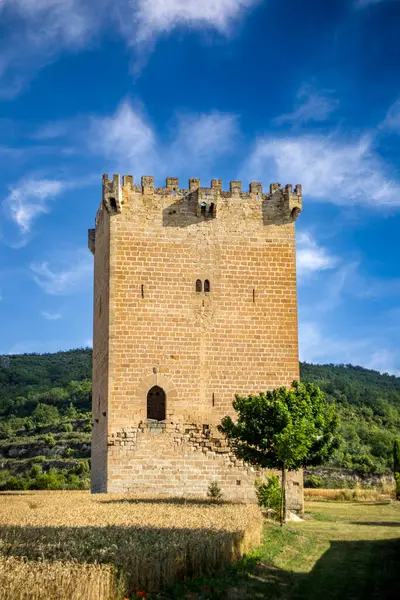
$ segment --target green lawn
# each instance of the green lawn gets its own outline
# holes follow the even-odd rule
[[[271,599],[302,600],[386,600],[400,598],[400,504],[327,502],[307,502],[306,507],[306,520],[301,523],[290,523],[281,529],[278,525],[267,524],[264,545],[250,557],[212,579],[186,583],[186,587],[178,586],[166,593],[166,598],[223,598],[229,600]]]

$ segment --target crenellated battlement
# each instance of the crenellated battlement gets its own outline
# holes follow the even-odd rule
[[[155,187],[154,176],[142,176],[140,185],[136,184],[132,175],[124,175],[121,182],[121,176],[116,173],[111,181],[106,173],[103,177],[103,205],[110,214],[119,214],[123,208],[123,203],[127,193],[141,194],[146,197],[156,196],[171,197],[180,200],[187,198],[196,201],[197,206],[196,213],[198,217],[207,216],[216,217],[219,201],[228,199],[244,202],[251,200],[257,202],[267,202],[272,199],[280,206],[284,217],[295,221],[302,210],[302,186],[298,184],[293,188],[292,184],[282,187],[280,183],[271,183],[268,192],[264,193],[262,183],[258,182],[251,182],[247,191],[242,191],[242,181],[229,181],[229,190],[223,190],[222,180],[213,179],[209,187],[201,187],[200,178],[189,178],[188,187],[180,188],[178,178],[167,177],[165,187]]]

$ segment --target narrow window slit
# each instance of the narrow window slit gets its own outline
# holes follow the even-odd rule
[[[197,293],[201,293],[202,291],[202,283],[200,279],[199,278],[196,282],[196,291]]]
[[[252,292],[253,298],[253,303],[255,303],[255,290],[253,287],[253,294]]]
[[[206,293],[210,293],[210,282],[209,280],[205,280],[204,285],[204,292]]]
[[[144,298],[144,286],[142,283],[141,288],[141,297]]]

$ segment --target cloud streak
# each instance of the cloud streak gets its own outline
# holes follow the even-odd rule
[[[398,99],[389,109],[387,113],[386,117],[381,126],[381,129],[395,133],[400,135],[400,99]]]
[[[318,245],[316,241],[312,238],[310,233],[306,232],[300,232],[297,237],[297,251],[296,255],[297,259],[297,271],[298,279],[300,284],[311,274],[335,268],[338,262],[338,258],[334,255],[330,254],[328,250]]]
[[[326,90],[318,91],[309,85],[304,85],[299,91],[297,95],[297,102],[294,111],[275,118],[274,123],[278,125],[286,124],[301,125],[312,122],[325,122],[331,114],[337,108],[339,103],[335,98],[331,97],[330,92]]]
[[[389,348],[385,346],[383,341],[373,336],[360,339],[348,338],[343,338],[327,333],[319,323],[314,321],[300,322],[299,331],[300,360],[308,362],[321,363],[329,361],[329,363],[363,365],[368,368],[400,376],[400,355],[397,349]]]
[[[58,320],[62,318],[62,316],[60,313],[56,313],[48,311],[41,311],[41,316],[47,320]]]
[[[359,9],[365,8],[376,4],[381,4],[391,2],[400,1],[398,0],[357,0],[355,3],[355,7]]]
[[[197,29],[208,27],[226,35],[230,34],[232,23],[242,16],[251,8],[260,2],[260,0],[201,0],[146,0],[138,0],[134,5],[133,16],[138,24],[136,41],[140,42],[171,31],[178,27],[185,27]]]
[[[201,30],[206,28],[227,36],[233,33],[232,24],[245,16],[247,12],[262,0],[167,0],[1,0],[0,5],[0,17],[5,25],[3,39],[0,43],[0,95],[11,97],[19,93],[38,70],[57,59],[64,52],[77,51],[90,45],[96,37],[100,36],[111,28],[122,36],[128,46],[135,47],[136,57],[140,62],[140,53],[147,51],[159,36],[168,34],[178,27]]]
[[[302,182],[304,194],[315,200],[321,200],[340,205],[361,205],[369,208],[384,206],[391,208],[400,207],[400,184],[388,171],[387,167],[374,150],[371,138],[367,136],[355,141],[347,141],[334,134],[329,136],[319,135],[307,135],[276,138],[264,137],[257,141],[243,170],[252,178],[263,180],[268,175],[270,180],[282,180],[296,182]]]
[[[174,122],[172,142],[162,143],[152,125],[140,109],[125,101],[117,109],[113,115],[102,117],[97,117],[91,120],[89,135],[85,136],[89,141],[89,149],[93,154],[103,156],[115,169],[127,172],[149,174],[160,172],[161,166],[165,174],[178,172],[184,163],[197,172],[211,166],[220,157],[229,155],[232,151],[233,145],[240,137],[236,116],[228,113],[213,112],[204,114],[182,114],[177,116]]]
[[[18,227],[20,231],[23,235],[30,232],[33,222],[41,215],[48,213],[50,209],[49,202],[62,193],[65,187],[64,183],[58,180],[26,178],[14,186],[10,186],[10,192],[3,202],[3,207],[6,214]]]
[[[71,294],[86,285],[91,285],[93,268],[93,263],[86,249],[80,249],[60,261],[56,262],[43,261],[38,263],[31,263],[30,268],[33,279],[38,286],[46,293],[50,295],[66,295]]]

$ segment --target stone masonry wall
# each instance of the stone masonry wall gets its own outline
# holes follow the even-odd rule
[[[213,431],[224,415],[231,414],[235,394],[245,395],[289,384],[299,378],[298,355],[294,221],[301,209],[301,188],[271,186],[270,193],[264,194],[260,183],[250,184],[250,192],[242,193],[240,182],[231,182],[230,192],[223,191],[220,180],[213,180],[211,188],[201,188],[199,180],[190,180],[188,189],[179,189],[177,179],[168,178],[165,188],[154,188],[154,178],[142,177],[142,186],[134,185],[132,177],[125,177],[122,187],[117,176],[110,182],[106,176],[103,183],[103,202],[98,213],[96,231],[90,234],[90,246],[95,249],[95,308],[100,302],[108,314],[108,320],[95,309],[93,411],[99,391],[101,409],[93,424],[93,460],[94,480],[93,491],[144,490],[182,495],[205,492],[215,468],[227,497],[248,498],[253,492],[254,472],[236,465],[220,446],[197,445],[184,431],[191,424],[202,432],[204,423]],[[156,384],[166,393],[166,428],[158,435],[139,424],[147,422],[147,393]],[[289,493],[295,506],[301,505],[302,489],[300,479]],[[124,434],[136,431],[135,437],[126,438]],[[199,279],[203,291],[195,291]],[[104,431],[108,440],[108,450],[104,444]],[[209,291],[203,286],[207,280],[211,286]]]
[[[179,497],[184,490],[186,496],[199,496],[205,498],[211,482],[217,481],[225,499],[247,502],[256,502],[254,481],[267,475],[265,471],[256,469],[235,458],[223,437],[214,429],[207,425],[186,424],[180,425],[169,425],[162,423],[140,422],[138,427],[128,427],[116,433],[109,441],[109,450],[115,462],[120,465],[113,470],[114,475],[109,491],[143,494],[152,496],[167,495]],[[303,481],[302,472],[289,472],[287,483],[287,500],[291,510],[303,513]]]
[[[93,351],[93,373],[92,408],[91,483],[93,492],[103,492],[107,491],[108,421],[107,417],[108,401],[109,346],[109,303],[110,219],[107,211],[100,211],[96,223],[96,234],[94,239],[93,230],[89,230],[89,246],[94,254],[94,304],[93,308],[94,320]]]

